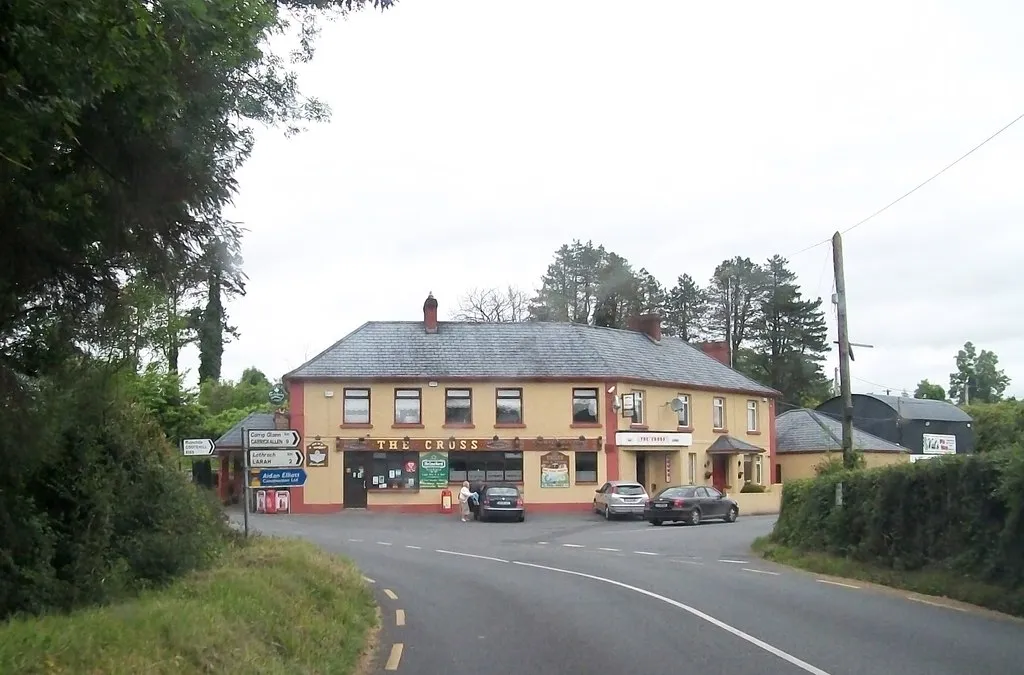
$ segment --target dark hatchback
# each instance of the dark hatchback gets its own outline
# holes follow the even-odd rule
[[[698,525],[704,520],[722,520],[726,522],[735,522],[739,514],[738,504],[715,488],[708,486],[668,486],[645,502],[644,518],[653,525],[658,526],[666,522],[683,522],[693,525]]]
[[[503,519],[524,522],[526,513],[523,497],[517,485],[509,484],[490,484],[481,486],[477,491],[479,495],[479,502],[474,512],[474,519],[482,521]]]

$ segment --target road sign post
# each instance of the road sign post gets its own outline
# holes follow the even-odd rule
[[[242,428],[243,450],[243,511],[244,537],[247,539],[249,535],[249,510],[250,506],[249,499],[250,495],[249,486],[248,438],[245,427]]]
[[[213,440],[205,438],[197,438],[193,439],[182,439],[181,444],[182,456],[197,457],[208,457],[213,455],[215,451],[215,444]]]

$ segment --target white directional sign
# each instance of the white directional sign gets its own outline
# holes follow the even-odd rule
[[[185,456],[210,456],[214,454],[215,448],[214,440],[202,438],[200,439],[184,439],[182,442],[182,454]]]
[[[288,449],[298,447],[300,442],[300,435],[298,431],[290,429],[284,430],[279,429],[271,430],[265,430],[247,429],[247,448],[254,448]]]
[[[299,450],[267,450],[253,449],[249,451],[249,466],[253,468],[284,468],[301,467],[304,463],[304,454]]]

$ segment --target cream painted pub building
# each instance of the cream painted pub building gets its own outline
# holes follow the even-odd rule
[[[672,484],[713,485],[735,497],[747,481],[771,487],[776,393],[723,364],[721,345],[694,346],[674,337],[662,336],[660,316],[637,317],[630,331],[557,322],[498,323],[438,322],[436,298],[429,296],[423,306],[423,321],[370,321],[283,377],[289,392],[290,425],[301,434],[303,447],[330,448],[324,460],[308,466],[305,486],[291,489],[292,513],[320,513],[352,508],[439,511],[443,489],[456,493],[461,481],[519,483],[529,510],[590,509],[596,489],[609,480],[638,480],[651,492]]]

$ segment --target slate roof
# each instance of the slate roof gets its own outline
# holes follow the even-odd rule
[[[679,338],[664,335],[658,345],[641,332],[567,323],[543,322],[504,323],[439,322],[437,333],[427,334],[422,322],[414,321],[368,322],[298,368],[285,375],[285,379],[325,378],[374,379],[399,378],[426,379],[464,378],[499,379],[521,379],[539,377],[594,379],[631,379],[775,396],[780,394],[722,364]]]
[[[215,441],[215,447],[217,450],[224,449],[242,449],[242,429],[252,429],[269,430],[275,428],[274,413],[259,413],[255,412],[250,414],[231,428]]]
[[[821,412],[809,409],[794,409],[786,412],[776,417],[776,448],[778,453],[814,453],[842,449],[842,429],[841,422]],[[883,439],[854,427],[853,449],[868,452],[909,452],[908,449]]]
[[[764,449],[728,435],[722,435],[715,440],[707,450],[707,454],[725,454],[742,453],[746,454],[757,453],[764,453]]]
[[[871,394],[856,394],[860,396],[867,396],[875,399],[887,405],[897,412],[903,419],[912,420],[925,420],[963,422],[971,422],[972,418],[964,411],[951,403],[944,401],[887,395]]]

